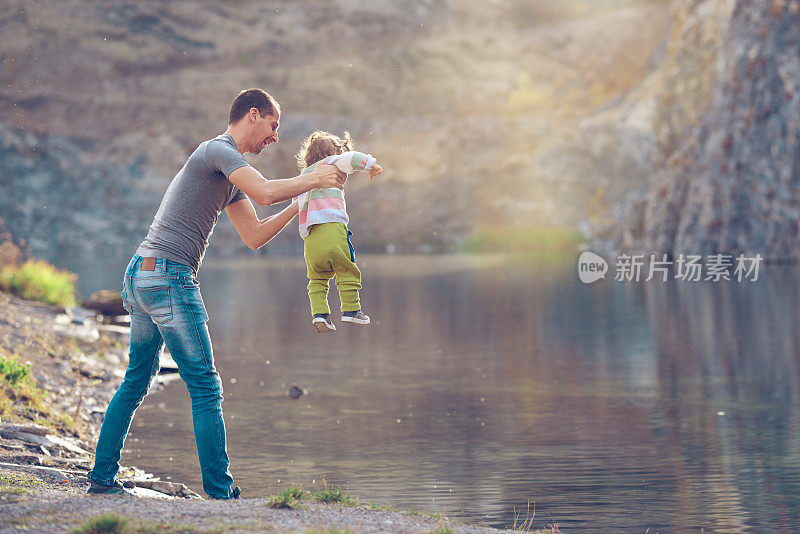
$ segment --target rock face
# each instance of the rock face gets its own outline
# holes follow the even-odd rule
[[[135,163],[125,165],[102,161],[92,161],[84,148],[76,140],[59,136],[41,136],[12,130],[0,124],[0,229],[7,229],[16,237],[23,238],[34,252],[54,260],[60,255],[70,255],[82,253],[106,253],[125,247],[130,248],[133,236],[144,234],[152,214],[152,195],[138,191],[134,185],[141,175],[141,166]]]
[[[619,128],[633,133],[621,157],[607,157],[617,143],[596,133],[605,126],[601,121],[576,144],[588,150],[561,150],[552,140],[575,131],[581,120],[636,88],[649,69],[648,59],[666,33],[667,9],[663,0],[565,0],[553,2],[463,0],[283,1],[120,3],[110,7],[85,0],[7,0],[0,15],[0,193],[0,217],[14,237],[27,240],[34,254],[53,261],[66,254],[127,256],[142,239],[169,182],[198,143],[225,131],[229,103],[241,88],[266,87],[283,105],[279,144],[248,160],[268,177],[294,176],[298,171],[292,157],[303,137],[315,129],[352,132],[359,148],[376,155],[387,170],[378,181],[355,175],[348,185],[348,208],[358,250],[440,250],[454,247],[478,225],[573,224],[581,218],[586,201],[581,180],[594,178],[613,198],[621,188],[609,181],[636,163],[636,181],[644,180],[639,159],[648,159],[651,150],[640,151],[641,124]],[[246,251],[224,215],[213,235],[209,254]],[[282,232],[266,251],[302,251],[297,231]],[[597,174],[597,161],[608,164]]]
[[[800,217],[800,12],[800,1],[741,0],[733,2],[676,2],[673,7],[675,25],[666,64],[667,90],[663,95],[656,124],[661,158],[654,158],[655,172],[646,192],[629,195],[622,224],[609,234],[616,248],[652,253],[685,254],[759,254],[771,260],[800,260],[798,232]],[[682,61],[694,69],[695,75],[682,80],[685,70],[675,66]]]

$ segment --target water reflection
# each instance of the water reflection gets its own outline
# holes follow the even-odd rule
[[[342,327],[332,336],[318,336],[309,323],[303,264],[293,259],[204,265],[200,278],[209,311],[217,361],[224,380],[232,470],[249,496],[265,495],[293,481],[311,489],[326,483],[342,485],[364,500],[467,517],[498,526],[510,526],[514,509],[536,501],[536,529],[555,519],[564,531],[625,531],[790,532],[800,529],[800,479],[797,269],[767,266],[759,282],[706,284],[685,282],[636,284],[607,281],[582,286],[571,267],[550,270],[492,258],[361,257],[365,277],[364,308],[377,322],[365,329]],[[200,485],[185,387],[179,381],[145,399],[131,436],[129,462]],[[309,395],[294,401],[284,393],[294,382],[308,389]]]

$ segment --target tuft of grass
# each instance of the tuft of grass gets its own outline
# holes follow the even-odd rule
[[[21,363],[15,355],[10,355],[0,352],[0,416],[6,416],[15,412],[18,406],[20,411],[33,410],[45,407],[43,393],[36,385],[34,380],[30,374],[30,365]]]
[[[23,473],[15,472],[4,472],[0,474],[0,483],[6,486],[23,487],[33,487],[40,486],[43,484],[41,480]]]
[[[128,523],[128,519],[113,512],[93,517],[84,522],[81,526],[73,530],[71,534],[123,534]]]
[[[61,413],[56,412],[48,403],[46,393],[40,390],[30,373],[30,365],[21,363],[16,355],[8,354],[0,348],[0,418],[15,417],[35,422],[50,427],[62,425],[69,427],[72,423],[71,418]]]
[[[4,266],[0,271],[0,289],[13,293],[23,298],[60,306],[71,307],[76,305],[75,290],[75,284],[77,280],[77,275],[66,270],[59,269],[44,260],[29,260],[19,266]]]
[[[532,532],[535,534],[561,534],[558,523],[555,522],[548,524],[546,529],[530,530],[532,529],[535,516],[535,501],[528,501],[524,517],[521,516],[522,509],[517,510],[515,506],[513,510],[514,514],[514,522],[511,530],[523,532]]]
[[[93,517],[84,522],[81,526],[71,531],[71,534],[173,534],[189,532],[196,530],[196,527],[189,525],[166,523],[125,517],[112,512]]]
[[[529,532],[532,527],[535,516],[535,502],[531,501],[528,501],[524,518],[521,517],[521,509],[517,511],[516,507],[513,508],[514,516],[514,522],[512,526],[512,530],[524,532]],[[531,511],[531,504],[533,504],[533,508]]]
[[[0,485],[0,496],[5,497],[12,497],[26,495],[32,492],[29,488],[12,486]]]
[[[267,499],[267,507],[275,509],[285,508],[288,509],[293,509],[298,506],[305,497],[307,493],[301,488],[295,485],[291,485],[284,489],[277,494],[272,496]]]
[[[312,496],[313,499],[320,502],[331,503],[338,503],[347,506],[358,506],[359,504],[358,499],[350,496],[344,492],[344,490],[340,487],[326,487],[322,490],[315,492]]]
[[[0,359],[0,379],[12,386],[15,386],[29,380],[30,374],[30,365],[20,363],[15,356],[9,357],[2,356]]]
[[[442,525],[431,531],[428,531],[424,534],[455,534],[458,532],[454,530],[450,526],[446,525]]]

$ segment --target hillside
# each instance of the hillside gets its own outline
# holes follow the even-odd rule
[[[347,0],[302,0],[291,2],[119,2],[99,4],[82,0],[31,2],[17,0],[0,7],[0,37],[3,43],[0,76],[0,213],[6,228],[41,255],[130,251],[142,238],[167,184],[197,143],[224,131],[229,103],[239,89],[259,85],[274,94],[283,107],[281,142],[250,161],[268,177],[296,175],[292,154],[310,129],[351,130],[361,149],[376,154],[387,170],[377,183],[354,178],[348,188],[348,206],[357,243],[361,250],[436,250],[454,247],[477,227],[486,224],[578,225],[594,197],[618,194],[608,182],[650,139],[637,140],[639,125],[603,127],[595,147],[585,146],[578,134],[585,123],[619,104],[646,79],[668,30],[667,4],[657,0],[571,0],[559,3],[522,1],[375,1],[366,6]],[[614,148],[618,130],[634,140],[625,155],[602,159],[616,163],[599,175],[584,163],[583,153]],[[215,232],[213,252],[225,253],[243,249],[226,219]],[[286,231],[268,250],[299,250],[298,236]]]

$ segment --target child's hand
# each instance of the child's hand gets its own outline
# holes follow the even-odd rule
[[[383,169],[382,168],[379,164],[375,163],[369,171],[369,178],[371,179],[376,176],[382,173]]]

